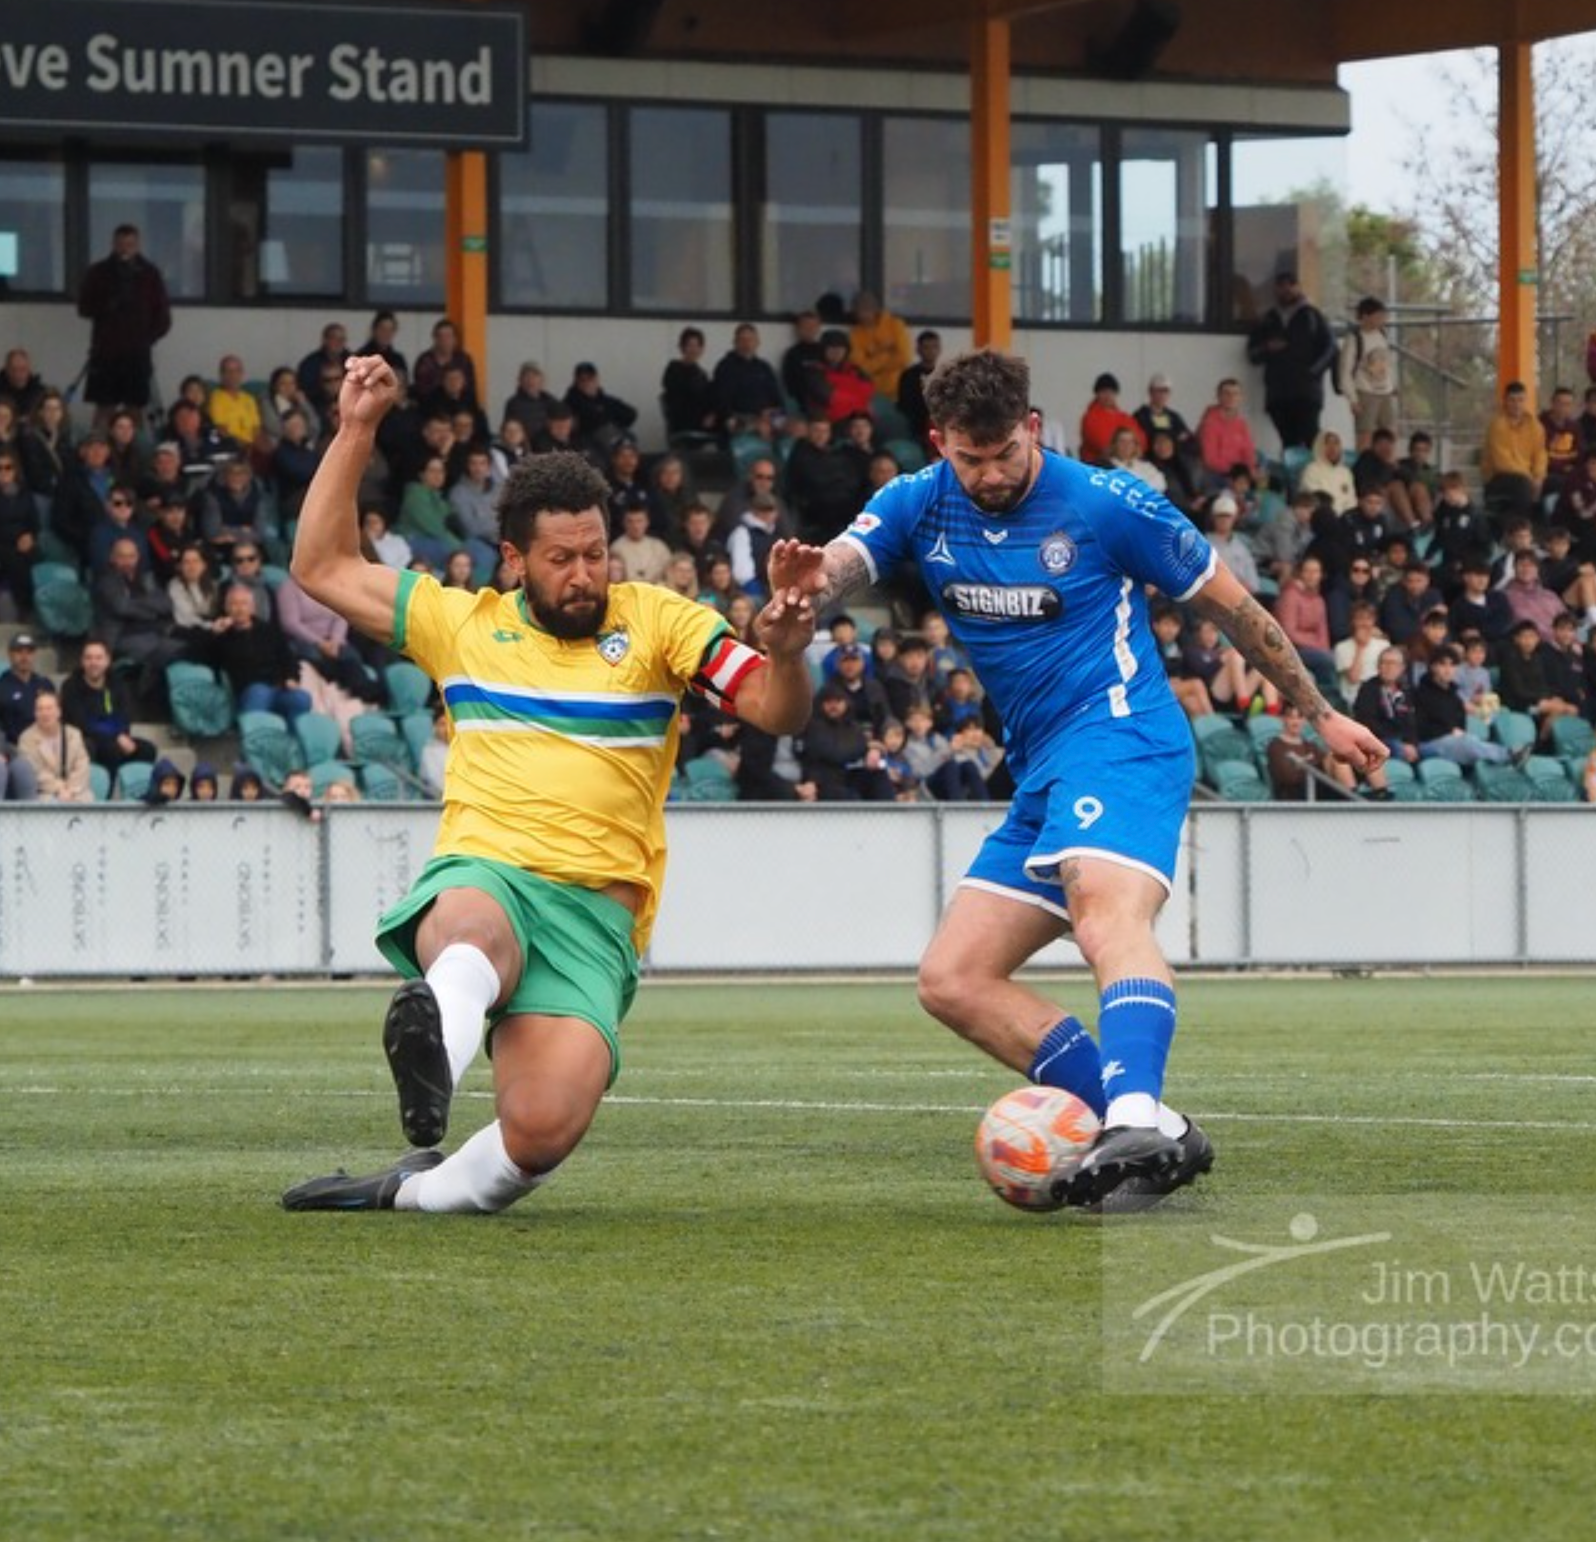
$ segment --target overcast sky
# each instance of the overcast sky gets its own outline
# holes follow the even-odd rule
[[[1402,172],[1402,162],[1415,154],[1423,137],[1425,154],[1443,154],[1451,127],[1447,109],[1447,90],[1441,78],[1447,66],[1467,62],[1467,51],[1390,59],[1342,67],[1339,82],[1351,94],[1352,132],[1347,142],[1348,199],[1384,213],[1410,211],[1414,201],[1409,179]],[[1596,32],[1539,47],[1575,48],[1586,54],[1596,67]],[[1486,78],[1494,81],[1493,51],[1479,51],[1491,72]],[[1596,155],[1596,129],[1592,130],[1592,153]]]

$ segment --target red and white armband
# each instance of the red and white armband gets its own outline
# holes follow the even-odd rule
[[[711,644],[699,669],[689,683],[689,689],[708,700],[723,711],[734,714],[737,694],[745,680],[765,663],[764,655],[727,633]]]

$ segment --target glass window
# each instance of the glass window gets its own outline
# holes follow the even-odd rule
[[[89,166],[89,236],[91,261],[110,253],[114,229],[124,223],[139,227],[141,252],[161,270],[169,295],[174,299],[199,299],[205,296],[206,196],[203,168],[198,164],[164,164],[95,162]]]
[[[1174,323],[1197,326],[1205,320],[1211,219],[1215,189],[1209,152],[1210,140],[1204,132],[1146,128],[1124,130],[1119,169],[1123,320],[1127,323]]]
[[[1344,251],[1335,238],[1335,211],[1346,183],[1346,138],[1265,138],[1237,135],[1232,146],[1232,189],[1234,270],[1229,283],[1229,320],[1250,323],[1273,304],[1273,275],[1283,267],[1294,267],[1310,300],[1321,307],[1338,311],[1344,291]]]
[[[529,150],[498,155],[498,197],[499,227],[496,245],[500,299],[505,306],[602,309],[608,301],[608,127],[605,107],[598,104],[532,104]]]
[[[1103,171],[1100,133],[1096,127],[1017,122],[1011,130],[1011,229],[1014,318],[1018,321],[1089,323],[1103,319]]]
[[[854,116],[772,112],[766,115],[766,191],[761,308],[787,315],[813,305],[822,292],[832,291],[849,298],[861,287],[862,173],[860,122]]]
[[[65,176],[63,167],[54,161],[0,161],[0,291],[62,291],[66,286],[64,239]]]
[[[631,305],[641,310],[730,312],[734,304],[733,272],[734,266],[730,113],[716,109],[637,108],[630,113]]]
[[[883,145],[885,301],[891,311],[910,318],[968,319],[971,308],[971,142],[967,120],[888,118],[884,124]]]
[[[441,306],[445,288],[445,157],[441,151],[381,149],[367,153],[367,195],[366,298],[372,302],[417,307]]]
[[[295,149],[287,165],[274,166],[267,170],[262,231],[258,251],[259,293],[266,295],[340,295],[344,287],[344,153],[333,147]]]

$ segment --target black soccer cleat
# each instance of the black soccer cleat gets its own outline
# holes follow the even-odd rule
[[[282,1207],[290,1211],[363,1211],[393,1209],[398,1190],[405,1179],[438,1166],[445,1160],[443,1153],[433,1150],[410,1152],[384,1171],[362,1177],[352,1176],[341,1170],[334,1174],[309,1180],[286,1191],[281,1198]]]
[[[1055,1185],[1055,1194],[1066,1206],[1083,1207],[1096,1206],[1120,1186],[1133,1179],[1168,1186],[1181,1162],[1182,1146],[1153,1127],[1118,1126],[1101,1130],[1073,1173]]]
[[[1213,1168],[1214,1150],[1212,1143],[1200,1127],[1188,1118],[1186,1131],[1175,1140],[1181,1155],[1173,1169],[1163,1178],[1128,1178],[1104,1197],[1099,1208],[1103,1214],[1130,1214],[1152,1209],[1176,1190],[1190,1184]]]
[[[398,1095],[401,1126],[405,1137],[414,1147],[429,1148],[440,1144],[446,1133],[453,1088],[451,1071],[443,1038],[441,1016],[434,992],[424,979],[406,981],[394,994],[384,1022],[383,1045]]]

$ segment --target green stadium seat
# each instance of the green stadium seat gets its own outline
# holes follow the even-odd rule
[[[154,766],[148,762],[127,762],[120,768],[117,779],[117,796],[124,801],[138,801],[143,799],[148,789]],[[96,765],[95,770],[104,770]]]
[[[1220,766],[1232,763],[1242,764],[1257,774],[1252,740],[1248,733],[1236,728],[1224,717],[1214,715],[1193,720],[1204,778],[1217,787],[1217,773]]]
[[[927,462],[926,452],[919,442],[911,438],[891,438],[883,442],[882,448],[894,458],[903,472],[910,473],[923,469]]]
[[[368,800],[379,802],[394,802],[403,801],[404,787],[399,778],[389,766],[374,761],[362,765],[360,769],[360,786]]]
[[[109,769],[97,762],[91,762],[89,769],[90,787],[93,800],[97,802],[108,802],[112,795],[112,778]],[[140,763],[130,763],[130,768],[124,768],[124,773],[134,765],[142,765],[145,772],[145,781],[147,785],[149,767]]]
[[[1482,802],[1518,804],[1535,801],[1535,785],[1525,771],[1510,766],[1481,763],[1474,767],[1475,786]]]
[[[1213,773],[1213,784],[1221,797],[1229,801],[1269,801],[1271,795],[1267,784],[1252,763],[1249,755],[1247,761],[1229,760],[1216,763]]]
[[[165,672],[173,722],[180,731],[191,738],[215,737],[227,732],[233,721],[233,699],[229,687],[220,681],[209,666],[199,663],[179,660],[168,665]]]
[[[360,787],[356,768],[347,762],[339,760],[326,760],[309,768],[313,794],[319,798],[323,796],[328,786],[337,781],[344,781],[355,787]]]
[[[354,717],[349,724],[354,758],[359,763],[376,762],[408,772],[411,767],[411,757],[405,741],[392,719],[385,714],[373,712]]]
[[[1552,752],[1559,757],[1583,761],[1596,746],[1596,731],[1590,723],[1579,717],[1565,716],[1554,721],[1551,734]]]
[[[1423,760],[1418,763],[1417,774],[1427,801],[1438,802],[1463,802],[1474,801],[1474,789],[1464,777],[1461,767],[1454,762],[1438,757]],[[1388,773],[1395,762],[1389,762]]]
[[[1560,803],[1580,801],[1580,794],[1569,778],[1563,760],[1550,756],[1535,755],[1530,757],[1522,769],[1532,786],[1531,799],[1536,802]]]
[[[432,714],[424,710],[408,712],[399,721],[399,727],[410,753],[411,764],[419,768],[422,750],[435,734]]]
[[[53,639],[77,640],[88,637],[93,625],[94,615],[92,595],[76,576],[76,571],[65,564],[44,562],[37,564],[34,571],[34,606],[40,629]]]
[[[1493,735],[1497,742],[1511,750],[1537,742],[1537,726],[1533,718],[1527,713],[1503,710],[1496,715],[1492,725]]]
[[[909,420],[893,399],[878,391],[872,399],[870,410],[877,441],[902,440],[913,441],[913,431]]]
[[[302,748],[284,719],[275,713],[247,711],[238,714],[238,726],[244,759],[260,771],[263,778],[275,787],[280,787],[290,772],[304,768],[306,763]]]
[[[735,802],[738,795],[734,779],[720,762],[707,756],[701,756],[688,762],[683,769],[678,794],[682,801],[707,802]]]
[[[323,762],[338,759],[342,751],[340,730],[337,721],[328,714],[313,711],[302,714],[295,722],[293,730],[303,750],[306,764],[312,767]]]
[[[387,665],[385,676],[389,697],[389,710],[392,715],[401,719],[409,714],[426,708],[432,692],[432,682],[423,670],[409,661],[400,661]]]

